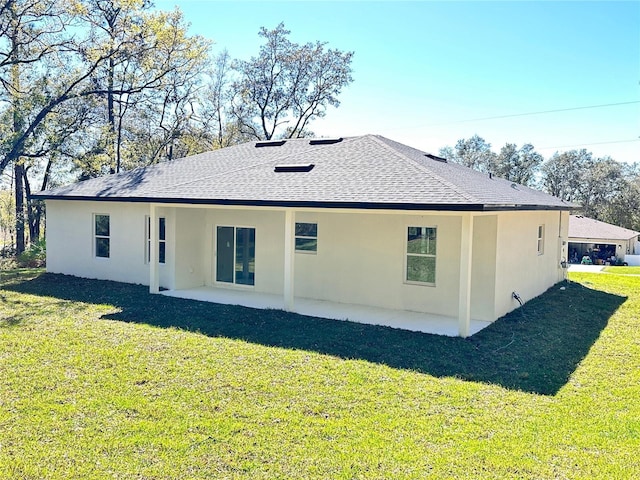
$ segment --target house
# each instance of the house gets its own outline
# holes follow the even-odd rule
[[[272,306],[305,313],[304,305],[314,304],[317,317],[341,318],[327,312],[333,307],[364,307],[414,315],[410,326],[394,320],[393,316],[369,317],[357,321],[466,337],[564,279],[567,256],[566,244],[571,204],[541,192],[473,170],[374,134],[348,138],[324,139],[296,139],[247,143],[41,192],[35,196],[46,201],[47,270],[51,272],[149,285],[151,293],[193,296],[193,291],[234,304],[236,299],[276,299]],[[453,332],[433,327],[439,321],[453,327]]]
[[[638,245],[639,232],[634,231],[611,224],[586,217],[582,215],[571,215],[569,221],[569,254],[572,262],[576,263],[586,255],[590,257],[594,263],[603,263],[613,255],[620,261],[625,261],[627,255],[640,254],[640,249]]]

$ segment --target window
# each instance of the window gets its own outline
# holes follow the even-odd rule
[[[161,265],[166,263],[166,219],[163,217],[158,217],[158,261]],[[151,241],[151,217],[146,216],[145,228],[146,232],[146,247],[145,258],[147,263],[150,263]]]
[[[408,227],[407,236],[406,265],[406,281],[427,284],[435,284],[436,270],[436,241],[437,235],[435,227]]]
[[[101,214],[94,214],[94,231],[95,243],[94,248],[95,256],[101,258],[110,258],[110,219],[109,215]]]
[[[317,223],[295,223],[295,248],[296,252],[312,253],[317,252]]]
[[[538,227],[537,242],[537,251],[538,255],[542,255],[544,252],[544,225],[539,225]]]

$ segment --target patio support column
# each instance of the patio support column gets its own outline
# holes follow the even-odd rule
[[[295,257],[294,240],[295,218],[294,211],[290,209],[285,210],[284,253],[284,306],[286,311],[294,311],[294,261]]]
[[[152,294],[159,293],[158,257],[158,220],[156,208],[156,204],[150,204],[149,225],[149,273],[150,277],[149,282],[149,292]]]
[[[472,262],[473,232],[473,217],[471,213],[464,213],[462,217],[461,239],[460,262],[460,274],[459,297],[458,318],[459,336],[464,338],[469,336],[471,315],[470,311],[471,301],[471,284]]]

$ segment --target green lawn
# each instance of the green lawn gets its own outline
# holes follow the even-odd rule
[[[640,267],[636,266],[607,266],[609,267],[604,267],[603,271],[610,273],[622,274],[633,275],[640,275]]]
[[[469,339],[449,338],[350,323],[315,319],[272,310],[263,311],[148,295],[146,287],[80,279],[31,271],[0,274],[0,478],[59,479],[83,478],[162,479],[233,478],[260,479],[380,479],[427,478],[640,479],[640,276],[573,273],[563,290],[558,286]]]

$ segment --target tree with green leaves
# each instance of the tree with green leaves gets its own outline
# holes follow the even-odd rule
[[[92,79],[103,90],[100,98],[104,99],[105,122],[98,134],[97,151],[93,156],[103,156],[103,163],[117,173],[125,161],[129,168],[158,161],[162,154],[182,132],[187,121],[190,105],[195,99],[194,92],[207,61],[210,42],[201,37],[187,35],[188,27],[180,11],[164,12],[151,10],[151,2],[144,0],[84,0],[81,15],[82,22],[91,27],[93,43],[112,54]]]
[[[542,165],[541,184],[547,192],[558,197],[581,205],[582,214],[592,218],[609,222],[615,218],[615,223],[619,223],[619,214],[612,213],[612,206],[616,204],[618,196],[625,192],[630,191],[627,185],[628,180],[623,165],[609,157],[594,158],[591,152],[582,149],[568,151],[560,153],[556,152],[549,160]]]
[[[513,182],[527,186],[532,186],[536,180],[536,175],[544,159],[543,156],[536,152],[534,148],[531,144],[525,144],[519,149],[516,144],[508,143],[504,145],[495,159],[492,170],[495,175]]]
[[[567,201],[577,201],[579,196],[585,170],[592,162],[592,154],[584,149],[579,150],[572,150],[560,153],[557,152],[542,165],[541,170],[541,185],[546,192],[557,197]]]
[[[609,157],[602,157],[604,158],[589,159],[581,173],[581,180],[577,195],[575,200],[581,204],[584,215],[593,218],[600,219],[604,219],[607,208],[623,190],[625,181],[622,164]]]
[[[629,229],[640,231],[640,175],[632,174],[624,179],[619,186],[617,194],[601,207],[601,220]]]
[[[13,181],[15,193],[16,248],[19,254],[25,249],[24,226],[25,222],[24,181],[26,175],[25,160],[33,137],[38,134],[42,123],[48,112],[43,114],[34,114],[43,103],[49,84],[47,73],[57,50],[69,48],[69,41],[61,34],[68,18],[64,8],[54,1],[6,0],[0,4],[0,113],[2,120],[0,147],[0,176],[8,166],[13,166]]]
[[[450,147],[445,147],[440,150],[439,155],[454,162],[479,171],[487,173],[493,171],[493,167],[497,157],[495,153],[491,150],[491,144],[487,142],[481,136],[475,135],[467,139],[459,139],[454,148]]]
[[[85,142],[92,138],[96,141],[84,152],[76,151],[77,158],[87,157],[96,174],[118,169],[125,114],[137,95],[152,91],[162,105],[172,105],[177,97],[175,88],[193,78],[195,65],[203,65],[209,42],[187,36],[185,23],[180,12],[144,12],[147,3],[142,0],[77,0],[66,2],[51,0],[6,0],[0,4],[0,112],[5,118],[0,145],[0,175],[10,165],[14,167],[16,208],[16,243],[19,254],[24,248],[24,180],[27,174],[26,159],[35,159],[45,155],[38,145],[60,146],[63,142],[65,123],[58,120],[65,115],[65,107],[87,101],[95,108],[106,105],[103,124],[77,126],[85,134]],[[188,72],[184,78],[170,77],[178,72]],[[63,127],[56,141],[55,126]]]

